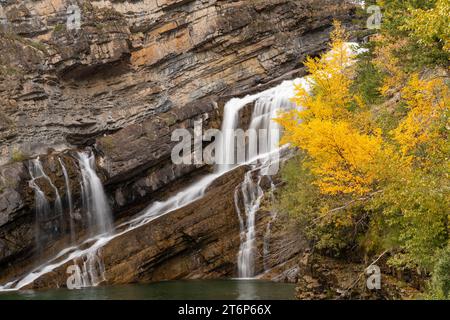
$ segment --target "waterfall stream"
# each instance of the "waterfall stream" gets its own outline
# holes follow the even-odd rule
[[[185,206],[201,198],[209,185],[219,177],[243,163],[250,165],[252,169],[246,174],[240,188],[244,201],[245,217],[240,215],[241,241],[238,259],[239,276],[248,278],[254,276],[255,234],[255,216],[264,193],[260,185],[263,176],[270,170],[270,166],[279,159],[278,133],[276,125],[272,120],[278,110],[292,107],[293,103],[288,100],[293,95],[294,81],[285,81],[279,86],[257,94],[238,99],[232,99],[226,104],[222,126],[222,138],[219,144],[218,152],[219,162],[214,173],[207,175],[167,200],[155,202],[139,215],[117,226],[115,234],[113,232],[110,211],[101,182],[95,172],[95,158],[84,152],[78,155],[82,179],[81,185],[83,207],[87,211],[93,236],[80,244],[68,247],[46,263],[40,266],[24,277],[10,282],[0,288],[0,290],[17,290],[30,284],[43,275],[54,270],[70,261],[81,262],[82,286],[96,285],[104,279],[104,268],[101,262],[100,252],[101,248],[113,239],[152,221],[163,215]],[[249,147],[243,160],[236,163],[235,151],[228,148],[230,141],[234,138],[234,130],[238,128],[239,113],[242,108],[253,102],[255,106],[250,123],[250,129],[262,132],[258,138],[262,138],[263,142]]]
[[[35,227],[36,235],[36,246],[38,254],[40,254],[42,249],[41,243],[46,241],[47,237],[51,237],[52,234],[59,232],[62,226],[63,216],[63,208],[61,198],[58,190],[51,180],[45,172],[42,166],[42,164],[39,158],[32,160],[29,164],[29,171],[31,178],[28,185],[35,191],[35,203],[36,229]],[[36,181],[40,179],[46,181],[54,193],[55,199],[53,209],[44,192]]]
[[[250,96],[240,99],[233,99],[226,104],[222,131],[223,135],[219,146],[218,155],[224,157],[217,167],[214,173],[207,175],[167,200],[155,202],[139,215],[117,226],[113,234],[109,207],[106,200],[101,182],[95,173],[93,156],[83,153],[79,153],[79,161],[82,174],[82,199],[83,205],[88,212],[96,228],[93,236],[80,244],[68,247],[46,263],[40,266],[24,277],[10,282],[0,288],[0,290],[18,290],[30,284],[43,275],[54,270],[70,261],[85,261],[82,265],[82,279],[83,285],[95,285],[101,282],[104,271],[98,251],[111,240],[154,220],[163,215],[185,206],[201,198],[209,185],[219,177],[243,163],[251,165],[252,169],[245,176],[240,191],[244,194],[245,212],[245,217],[240,217],[242,238],[238,260],[239,276],[244,277],[254,277],[254,259],[255,215],[259,208],[260,202],[264,193],[260,185],[261,178],[269,169],[273,159],[278,159],[278,135],[274,133],[274,123],[271,119],[276,115],[277,110],[288,108],[293,105],[289,100],[293,93],[293,81],[285,81],[278,87]],[[233,131],[238,127],[239,111],[248,103],[255,103],[255,110],[251,119],[250,127],[255,130],[266,129],[261,136],[267,141],[257,148],[250,148],[244,161],[240,163],[235,163],[234,151],[226,147],[233,138]]]
[[[263,244],[263,263],[264,271],[267,271],[269,269],[268,262],[268,257],[270,253],[270,238],[272,231],[272,226],[275,221],[277,218],[277,212],[276,210],[272,208],[270,212],[270,219],[268,223],[267,222],[266,230],[264,235]],[[270,199],[271,203],[275,203],[275,198],[274,193],[276,189],[276,187],[271,178],[270,181],[271,186],[269,192],[270,190]]]
[[[29,186],[34,190],[35,194],[35,221],[36,219],[35,228],[35,235],[36,247],[39,254],[42,250],[41,241],[41,234],[40,225],[47,220],[50,213],[51,212],[50,205],[44,193],[36,183],[36,178],[35,177],[38,173],[33,163],[29,168],[30,174],[32,178],[29,182]]]
[[[241,238],[241,242],[238,257],[238,273],[240,278],[250,278],[254,276],[255,270],[254,266],[255,254],[255,225],[256,213],[260,206],[261,201],[264,195],[264,191],[260,186],[261,176],[258,178],[256,184],[253,180],[252,174],[256,171],[251,170],[246,173],[244,182],[241,185],[241,191],[243,196],[245,213],[246,213],[246,223],[241,224],[241,234],[245,234]]]
[[[68,173],[63,161],[61,158],[58,158],[64,177],[66,190],[66,195],[67,205],[69,212],[69,221],[70,229],[71,243],[74,243],[75,239],[74,221],[74,213],[73,206],[72,195]]]
[[[95,157],[92,153],[91,155],[85,152],[79,152],[78,157],[82,179],[82,198],[83,208],[88,218],[88,229],[92,235],[102,234],[111,232],[113,228],[112,216],[110,207],[106,197],[102,183],[95,170]]]
[[[276,87],[241,99],[236,98],[229,101],[225,107],[224,125],[230,128],[236,128],[239,120],[239,112],[242,107],[252,103],[254,107],[250,121],[248,132],[256,134],[258,138],[256,143],[248,147],[247,159],[252,169],[246,173],[240,188],[245,216],[242,215],[238,202],[239,196],[235,195],[235,205],[239,216],[241,231],[241,242],[237,260],[238,264],[238,278],[251,278],[256,275],[255,260],[257,252],[256,243],[256,215],[260,208],[261,202],[264,196],[264,191],[261,186],[262,177],[267,176],[270,180],[270,175],[276,173],[273,166],[279,164],[280,148],[279,144],[280,130],[278,124],[273,121],[279,111],[295,108],[295,104],[289,100],[294,96],[294,85],[302,83],[306,84],[303,79],[297,79],[293,81],[285,81]],[[226,144],[231,145],[230,140],[235,137],[227,135]],[[235,154],[230,154],[226,159],[232,159]],[[222,150],[227,150],[225,145]]]
[[[88,219],[87,229],[92,236],[112,233],[114,228],[112,218],[112,214],[103,186],[99,177],[97,176],[95,168],[95,156],[86,152],[78,152],[78,159],[82,180],[80,184],[81,188],[82,204],[83,209]],[[76,266],[81,265],[80,272],[81,283],[78,283],[79,287],[85,287],[96,286],[105,280],[105,270],[101,253],[101,247],[87,252],[80,257],[73,258],[73,262]]]

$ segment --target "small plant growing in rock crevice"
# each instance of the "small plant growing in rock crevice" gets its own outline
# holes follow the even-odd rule
[[[66,25],[61,23],[57,24],[56,24],[53,30],[53,32],[58,33],[66,31]]]
[[[11,162],[13,163],[17,162],[21,162],[27,159],[28,159],[27,155],[26,155],[21,151],[17,149],[15,149],[12,151],[11,158]]]

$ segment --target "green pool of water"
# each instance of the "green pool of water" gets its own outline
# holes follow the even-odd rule
[[[277,283],[258,280],[196,280],[194,281],[171,281],[155,283],[146,285],[140,284],[121,286],[110,286],[91,288],[86,288],[78,290],[57,289],[38,291],[30,290],[0,293],[0,300],[17,300],[89,300],[93,299],[106,300],[209,300],[221,299],[232,300],[243,300],[264,299],[285,300],[294,299],[295,284]]]

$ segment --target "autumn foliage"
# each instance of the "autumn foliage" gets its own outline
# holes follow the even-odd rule
[[[448,77],[438,72],[411,71],[403,67],[401,57],[395,54],[409,39],[399,41],[387,33],[373,38],[378,45],[372,51],[373,59],[370,63],[383,79],[377,91],[384,100],[380,105],[370,105],[355,88],[355,83],[359,80],[357,70],[357,53],[347,44],[347,35],[338,21],[331,39],[330,51],[317,58],[308,58],[305,63],[310,74],[305,82],[297,84],[293,100],[299,108],[281,114],[275,120],[285,129],[282,142],[300,150],[300,157],[288,166],[285,172],[285,178],[288,182],[281,199],[281,206],[302,221],[305,232],[320,248],[338,251],[357,242],[368,254],[388,249],[391,255],[390,264],[400,268],[415,268],[432,273],[433,269],[445,265],[442,254],[450,244],[449,146],[448,131],[450,124],[448,119],[450,102],[449,88],[445,81]],[[448,5],[445,10],[439,7],[428,10],[422,14],[434,15],[437,10],[448,12]],[[416,39],[426,32],[421,29],[414,29],[411,36]],[[420,21],[419,11],[413,11],[415,19],[409,26]],[[438,25],[435,32],[440,38],[445,27]],[[437,1],[440,6],[444,1]]]
[[[351,93],[350,88],[354,74],[352,63],[356,55],[352,49],[345,41],[345,35],[339,23],[336,23],[335,31],[332,35],[332,44],[329,52],[318,58],[309,58],[305,64],[312,75],[307,79],[309,90],[300,85],[296,86],[296,95],[293,99],[300,108],[285,113],[275,120],[284,127],[284,135],[282,143],[289,143],[306,151],[311,160],[304,164],[309,166],[317,178],[315,182],[325,194],[351,193],[361,195],[371,191],[376,175],[374,162],[382,150],[381,130],[375,127],[368,121],[364,123],[358,122],[364,118],[365,107],[357,96]]]

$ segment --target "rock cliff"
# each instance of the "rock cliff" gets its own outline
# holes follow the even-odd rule
[[[174,166],[170,160],[171,134],[176,128],[193,128],[194,121],[201,120],[204,128],[219,128],[223,103],[232,96],[240,96],[275,84],[284,78],[291,78],[304,72],[301,62],[307,55],[315,55],[325,49],[333,18],[349,22],[352,18],[354,7],[346,1],[324,0],[261,0],[249,1],[211,0],[69,1],[39,0],[27,1],[9,0],[2,3],[0,14],[0,165],[0,279],[7,279],[12,274],[20,273],[21,267],[29,268],[29,259],[36,254],[34,224],[34,195],[29,186],[28,159],[40,155],[45,170],[64,197],[64,177],[58,162],[61,157],[67,166],[76,206],[79,201],[79,175],[74,153],[77,149],[91,147],[97,156],[97,167],[117,220],[134,213],[149,203],[168,194],[208,168],[198,165]],[[193,226],[176,229],[173,238],[166,239],[176,256],[191,254],[199,248],[213,259],[217,255],[236,256],[237,225],[225,226],[230,219],[236,219],[224,198],[223,202],[204,203],[205,210],[184,211],[178,219],[192,219]],[[171,269],[178,277],[196,277],[202,274],[231,274],[235,269],[226,258],[209,269],[197,266],[175,271],[175,259],[164,250],[144,267],[136,261],[137,270],[144,270],[126,281],[163,279],[143,274],[151,268],[156,275]],[[189,233],[201,215],[216,217],[224,227],[214,231],[207,228],[194,235],[200,239],[197,244]],[[63,229],[44,243],[50,252],[61,247],[67,230]],[[55,197],[44,181],[38,182],[50,200]],[[216,238],[221,231],[221,238],[228,238],[224,243],[212,245],[210,239]],[[126,282],[119,272],[112,282]],[[111,272],[124,268],[120,262]],[[157,233],[146,240],[156,241]],[[81,223],[77,229],[80,234],[84,230]],[[161,265],[161,271],[153,270]]]

